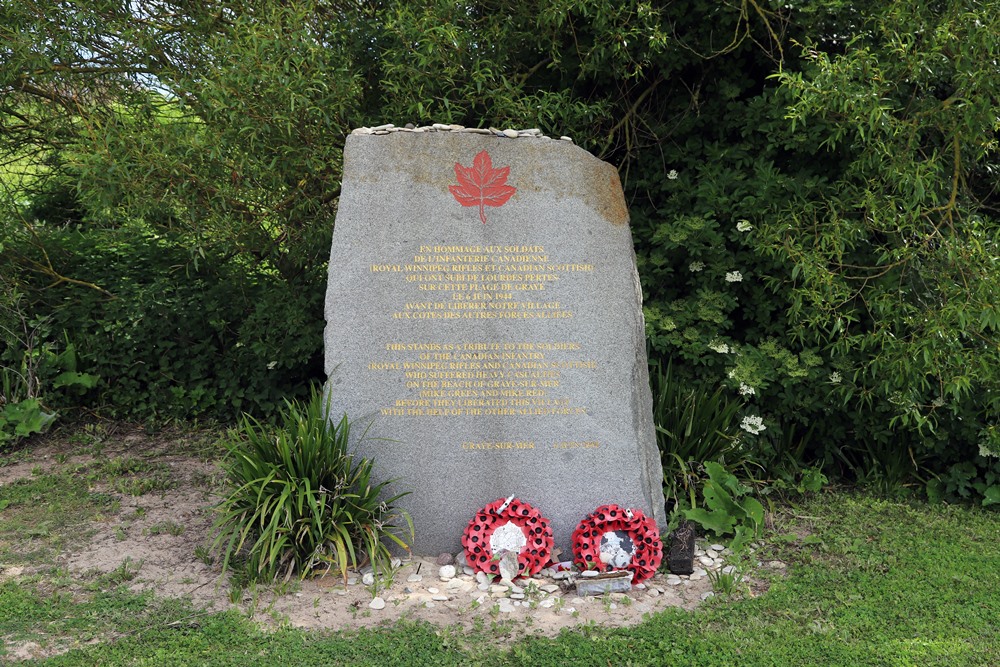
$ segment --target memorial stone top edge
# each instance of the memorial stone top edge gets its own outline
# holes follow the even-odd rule
[[[554,145],[571,146],[581,157],[585,156],[588,166],[584,172],[584,176],[562,184],[560,191],[564,194],[577,194],[614,226],[628,225],[630,219],[617,167],[595,156],[588,151],[576,145],[570,137],[564,136],[554,139],[545,135],[538,128],[524,129],[468,128],[461,125],[436,123],[432,125],[418,127],[410,125],[401,128],[389,123],[373,127],[363,127],[352,130],[350,139],[368,136],[382,136],[398,134],[425,135],[439,133],[456,135],[479,136],[501,139],[517,139],[543,143],[550,143]],[[353,180],[360,180],[356,173]]]

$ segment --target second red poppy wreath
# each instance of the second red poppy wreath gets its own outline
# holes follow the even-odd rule
[[[662,560],[662,545],[658,528],[655,521],[638,510],[624,509],[614,503],[599,507],[582,521],[572,535],[572,545],[575,565],[578,569],[603,571],[626,570],[633,572],[633,584],[642,582],[654,575]]]

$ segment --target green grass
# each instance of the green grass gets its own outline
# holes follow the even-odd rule
[[[983,510],[890,501],[859,494],[829,494],[791,509],[779,521],[781,534],[769,539],[765,557],[790,561],[786,575],[771,574],[767,592],[755,598],[710,603],[694,613],[674,610],[655,615],[637,627],[609,630],[591,626],[553,638],[529,638],[501,646],[509,627],[481,628],[470,633],[418,624],[399,624],[388,629],[349,633],[308,632],[287,628],[265,632],[235,612],[203,614],[184,603],[131,594],[116,588],[80,600],[67,595],[49,580],[0,584],[0,638],[41,641],[71,649],[47,660],[23,663],[53,665],[384,665],[813,665],[1000,665],[1000,515]],[[92,637],[101,643],[81,645]]]

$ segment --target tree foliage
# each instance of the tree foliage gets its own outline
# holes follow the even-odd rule
[[[164,0],[142,3],[25,0],[0,7],[0,158],[7,175],[6,256],[25,273],[76,290],[74,271],[44,252],[45,229],[60,225],[177,234],[194,262],[235,262],[319,293],[338,189],[343,138],[352,127],[386,122],[538,127],[550,135],[570,134],[583,146],[619,166],[627,192],[644,290],[649,342],[655,357],[673,358],[679,376],[740,392],[769,428],[757,442],[763,456],[801,449],[799,441],[812,433],[811,452],[854,468],[906,476],[973,460],[983,475],[991,466],[979,451],[1000,450],[998,269],[997,152],[1000,28],[998,0],[946,0],[931,3],[814,1],[800,5],[764,0],[641,2],[597,0],[369,1]]]

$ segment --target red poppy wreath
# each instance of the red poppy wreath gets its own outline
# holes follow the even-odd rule
[[[533,506],[511,496],[488,504],[476,513],[463,534],[462,543],[468,564],[475,570],[500,576],[499,560],[505,551],[518,554],[519,575],[532,576],[542,569],[550,560],[553,543],[553,534],[549,521]]]
[[[572,544],[575,566],[582,570],[595,569],[599,571],[627,570],[633,572],[633,583],[639,583],[653,576],[662,561],[662,545],[658,528],[654,520],[644,515],[640,510],[624,509],[613,503],[599,507],[582,521],[572,535]]]

